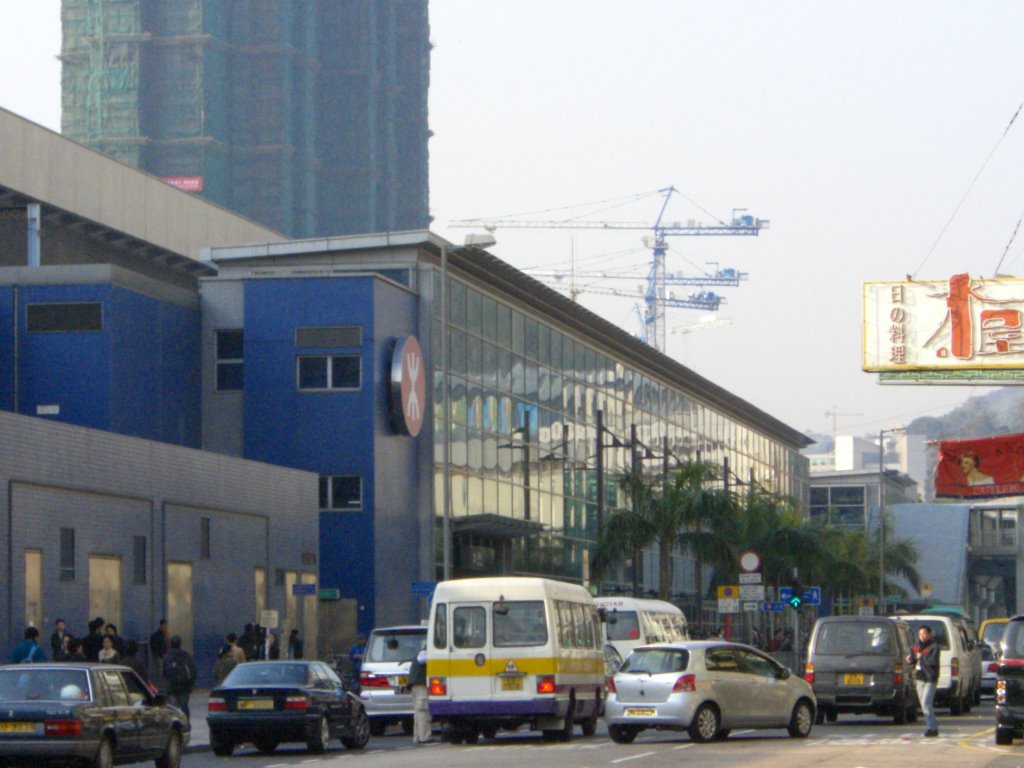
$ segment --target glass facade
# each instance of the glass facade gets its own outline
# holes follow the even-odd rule
[[[582,339],[450,276],[449,291],[450,424],[451,430],[450,473],[455,575],[484,571],[584,580],[588,552],[597,535],[597,456],[598,412],[603,414],[606,515],[628,502],[618,489],[618,479],[630,469],[630,448],[610,446],[614,443],[628,444],[634,426],[638,441],[658,458],[641,461],[645,472],[661,472],[663,446],[680,461],[699,458],[722,464],[728,459],[730,473],[743,482],[754,481],[769,489],[804,500],[808,491],[807,463],[795,446],[771,437],[725,412],[603,352],[598,338]],[[443,512],[442,464],[444,429],[440,304],[435,302],[433,318],[435,509],[439,522]],[[519,522],[519,533],[507,536],[504,555],[491,536],[474,533],[473,521],[483,516]],[[656,586],[655,554],[647,553],[643,570],[644,589]],[[675,569],[679,592],[689,570],[681,561]],[[434,296],[440,296],[440,274],[435,272]],[[437,561],[440,574],[442,546],[438,535]]]

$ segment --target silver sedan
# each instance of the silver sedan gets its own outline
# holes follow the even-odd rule
[[[627,658],[610,683],[604,712],[611,738],[618,743],[631,743],[640,731],[647,729],[686,730],[694,741],[703,742],[725,739],[733,728],[786,728],[791,737],[806,738],[814,725],[816,702],[810,685],[770,657],[751,647],[742,644],[711,640],[653,644],[637,648]]]

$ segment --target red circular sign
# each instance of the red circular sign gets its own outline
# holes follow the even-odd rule
[[[400,430],[414,437],[418,435],[422,427],[426,405],[426,370],[422,351],[417,339],[412,335],[396,343],[392,359],[392,388],[393,396],[397,396],[393,402],[395,421]]]

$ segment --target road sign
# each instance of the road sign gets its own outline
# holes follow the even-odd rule
[[[292,586],[292,596],[313,596],[317,595],[317,585],[310,583],[294,583]]]
[[[319,600],[340,600],[340,590],[336,588],[321,588],[319,591]]]
[[[718,613],[740,613],[740,600],[738,598],[727,597],[729,598],[718,598]]]
[[[809,605],[820,605],[821,601],[821,594],[820,587],[806,587],[802,594],[802,602]],[[780,600],[788,604],[793,598],[793,591],[791,587],[780,587],[779,592],[779,596]]]
[[[762,575],[759,573],[740,573],[738,581],[740,585],[758,584],[762,584]]]
[[[727,586],[717,586],[717,595],[718,599],[739,598],[739,585],[729,585]]]
[[[771,613],[778,612],[780,613],[785,611],[786,602],[768,601],[760,602],[760,608],[761,612],[766,612]]]
[[[743,585],[741,584],[739,588],[739,596],[741,600],[752,601],[763,601],[765,598],[765,592],[764,585],[760,584],[755,584]]]
[[[739,559],[740,568],[745,572],[749,573],[759,571],[761,567],[761,559],[759,554],[751,550],[747,550],[740,554]]]
[[[755,612],[759,610],[760,603],[757,601],[744,601],[742,604],[742,608],[744,612]]]

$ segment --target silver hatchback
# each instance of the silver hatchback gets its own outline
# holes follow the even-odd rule
[[[727,738],[732,728],[786,728],[791,737],[804,738],[810,734],[815,720],[816,699],[809,684],[767,655],[749,646],[722,641],[687,641],[641,646],[631,653],[611,681],[605,706],[605,716],[611,738],[618,743],[630,743],[645,729],[686,730],[694,741],[703,742]]]

